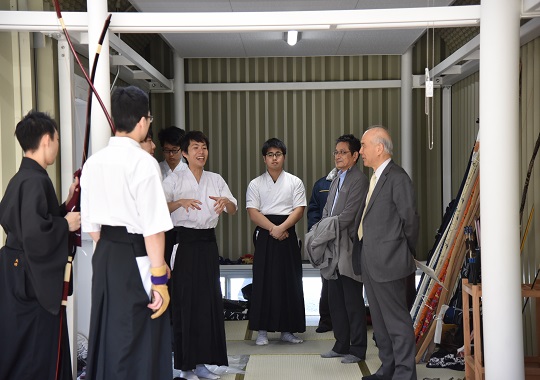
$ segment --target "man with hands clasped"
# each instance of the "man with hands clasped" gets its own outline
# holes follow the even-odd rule
[[[299,178],[283,170],[286,152],[286,145],[278,138],[272,138],[263,143],[262,154],[266,169],[265,173],[251,181],[248,187],[246,197],[246,207],[251,220],[257,226],[254,233],[255,251],[253,267],[253,289],[249,322],[250,330],[258,330],[257,345],[268,345],[267,331],[281,332],[281,341],[293,343],[303,343],[302,339],[293,334],[297,332],[305,332],[305,316],[302,280],[302,268],[300,248],[294,226],[302,217],[307,204],[304,185]]]

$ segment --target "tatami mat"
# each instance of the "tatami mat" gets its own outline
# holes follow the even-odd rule
[[[324,333],[316,333],[317,326],[307,326],[305,333],[295,333],[298,337],[306,341],[309,340],[334,340],[334,336],[332,331]],[[277,332],[276,333],[268,332],[268,338],[274,340],[279,340],[281,334]],[[252,335],[252,340],[256,340],[258,334],[255,330]]]
[[[317,355],[252,355],[248,363],[244,380],[326,380],[330,379],[351,380],[358,380],[362,375],[359,366],[354,364],[350,365],[343,365],[338,358],[334,359],[322,359]]]
[[[378,357],[378,350],[372,339],[372,330],[370,325],[368,329],[368,348],[365,361],[360,364],[342,364],[339,358],[331,359],[323,359],[319,355],[331,349],[334,343],[333,332],[319,334],[315,332],[315,326],[308,326],[306,332],[297,335],[303,339],[305,343],[295,344],[279,341],[280,333],[268,333],[269,344],[264,346],[256,346],[255,341],[257,333],[248,330],[248,321],[226,321],[225,325],[227,341],[228,356],[250,355],[243,380],[314,380],[336,378],[341,380],[352,379],[359,380],[363,375],[376,372],[381,363]],[[455,380],[464,378],[464,372],[438,368],[434,369],[427,368],[425,364],[418,364],[417,369],[417,376],[418,380],[432,379],[448,380],[452,378]],[[242,378],[230,374],[222,376],[223,380],[238,380]]]
[[[334,341],[329,341],[318,340],[312,341],[306,341],[300,344],[294,344],[278,341],[280,340],[270,340],[268,345],[262,346],[257,346],[254,341],[227,341],[227,349],[229,355],[257,355],[300,354],[313,354],[320,355],[321,353],[329,351],[333,347]]]
[[[243,320],[241,321],[225,321],[225,325],[226,339],[228,341],[237,341],[249,339],[250,331],[246,328],[248,328],[248,320]]]

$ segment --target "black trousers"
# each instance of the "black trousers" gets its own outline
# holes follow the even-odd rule
[[[334,335],[336,342],[332,350],[341,354],[351,354],[362,359],[366,359],[367,341],[367,330],[365,305],[363,297],[363,283],[354,280],[346,276],[338,274],[337,280],[328,280],[329,303]]]
[[[321,276],[322,284],[320,299],[319,304],[319,309],[320,319],[318,325],[320,327],[325,327],[332,330],[332,323],[329,304],[328,295],[328,281]]]

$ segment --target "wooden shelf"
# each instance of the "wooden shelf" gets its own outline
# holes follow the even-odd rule
[[[482,351],[481,328],[480,300],[482,296],[482,291],[481,284],[477,285],[473,285],[468,283],[467,279],[462,279],[463,310],[464,338],[465,364],[466,380],[481,380],[485,379],[485,370],[483,364]],[[525,376],[527,380],[540,379],[540,357],[525,357]],[[540,284],[536,284],[532,290],[530,284],[522,284],[522,297],[540,298]],[[540,299],[536,303],[536,311],[537,319],[536,324],[537,338],[537,346],[540,350]],[[472,300],[472,318],[475,354],[472,356],[471,343],[471,335],[470,330],[471,322],[469,312],[471,308],[471,298]]]

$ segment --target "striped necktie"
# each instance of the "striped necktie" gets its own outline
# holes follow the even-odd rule
[[[377,178],[375,174],[373,174],[371,178],[370,183],[369,189],[367,194],[364,208],[361,220],[358,231],[358,235],[360,241],[363,237],[363,221],[367,207],[374,189],[375,187]]]

